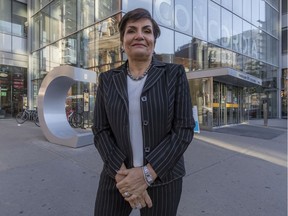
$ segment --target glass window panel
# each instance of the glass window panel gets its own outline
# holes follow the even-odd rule
[[[228,11],[227,10],[222,8],[222,19],[221,36],[221,45],[226,48],[232,49],[232,13]]]
[[[262,29],[266,30],[266,16],[267,18],[266,11],[266,4],[264,0],[260,0],[260,6],[259,21],[259,27],[264,28]]]
[[[287,54],[288,52],[288,36],[287,32],[288,34],[288,29],[286,28],[287,29],[283,29],[282,32],[282,52],[283,54]]]
[[[61,40],[62,44],[61,43],[62,51],[62,64],[66,64],[76,66],[77,60],[77,35],[75,34]]]
[[[193,36],[194,36],[200,39],[207,41],[207,9],[208,5],[207,0],[194,0],[193,5]]]
[[[80,34],[80,56],[79,54],[80,60],[80,67],[87,68],[91,67],[94,65],[93,63],[95,48],[95,26],[84,29]]]
[[[192,12],[191,14],[192,6],[192,1],[190,0],[175,0],[175,29],[182,32],[192,35]]]
[[[215,44],[220,44],[220,29],[221,31],[220,24],[220,6],[211,1],[209,2],[208,23],[208,41]]]
[[[120,6],[121,8],[120,1],[121,0],[112,0],[114,1],[108,0],[97,0],[95,4],[95,11],[96,21],[98,21],[108,17],[112,15],[110,14],[114,14],[120,11]]]
[[[11,1],[3,0],[1,0],[0,3],[1,12],[0,15],[0,32],[9,33],[11,33],[11,21],[12,23],[11,16],[11,10],[12,12],[11,5]],[[5,7],[5,11],[4,9]]]
[[[175,63],[182,64],[185,68],[186,72],[191,71],[192,69],[192,37],[176,32],[175,33],[175,46],[174,61]]]
[[[219,4],[220,4],[221,0],[212,0],[215,2]]]
[[[272,23],[273,21],[272,16],[272,12],[274,9],[270,6],[267,4],[266,5],[266,21],[267,19],[266,25],[266,29],[268,33],[272,33],[273,23]]]
[[[212,44],[208,44],[208,68],[217,68],[221,67],[221,48],[218,47]]]
[[[32,46],[32,50],[38,49],[40,46],[39,36],[40,34],[40,14],[38,14],[34,16],[32,20],[33,23],[32,28],[32,41],[31,39]]]
[[[12,23],[12,30],[14,35],[25,37],[27,36],[27,22],[26,24],[27,18],[27,4],[24,4],[19,2],[13,1],[13,6]]]
[[[243,0],[243,9],[244,7],[243,14],[243,18],[250,22],[251,22],[252,10],[252,0]],[[255,9],[257,9],[256,7]]]
[[[193,72],[195,70],[207,69],[208,67],[208,49],[207,42],[205,42],[196,38],[193,38],[192,43],[192,48],[193,52],[192,55],[193,63],[192,67]]]
[[[69,35],[77,30],[77,16],[76,11],[77,1],[73,0],[66,0],[64,4],[63,5],[63,21],[62,19],[63,24],[62,28],[63,32],[63,36]]]
[[[59,41],[58,42],[51,44],[50,49],[50,67],[48,71],[48,72],[55,67],[59,66],[61,65],[62,55],[61,48],[62,50],[62,43],[63,42]]]
[[[233,52],[226,49],[222,49],[221,54],[221,63],[222,67],[227,67],[232,68],[233,66]]]
[[[279,30],[279,22],[280,22],[279,18],[278,13],[277,11],[273,9],[272,12],[271,17],[272,15],[271,20],[272,24],[271,27],[271,31],[272,35],[273,35],[277,38],[279,38],[280,33]]]
[[[252,58],[244,56],[243,57],[243,72],[247,73],[251,73],[252,69]]]
[[[27,39],[20,37],[13,36],[12,39],[12,52],[15,53],[23,54],[27,54]]]
[[[241,53],[242,51],[242,19],[235,15],[233,15],[233,34],[232,45],[232,49],[236,51]]]
[[[58,1],[54,1],[51,5],[50,24],[51,40],[52,42],[57,40],[61,38],[62,18],[61,20],[62,14],[62,4],[60,0],[56,0]]]
[[[96,31],[95,35],[96,37],[95,41],[96,49],[96,54],[94,58],[95,60],[95,64],[99,67],[99,71],[103,72],[116,67],[121,63],[121,56],[122,54],[120,50],[120,46],[121,46],[119,38],[118,23],[120,19],[120,14],[113,17],[111,17],[107,19],[96,25]]]
[[[0,50],[3,51],[11,52],[11,35],[4,34],[0,33]]]
[[[253,12],[252,15],[252,23],[257,27],[259,27],[260,13],[260,0],[253,0],[252,3]]]
[[[243,56],[242,54],[234,53],[233,54],[233,68],[240,71],[243,71]]]
[[[169,27],[174,28],[174,0],[169,1],[159,0],[154,0],[154,5],[153,16],[156,22],[159,24]]]
[[[252,25],[251,24],[252,29],[251,32],[252,30],[251,41],[252,39],[251,44],[251,56],[257,59],[259,58],[259,44],[260,40],[259,29]]]
[[[279,0],[267,0],[267,2],[269,2],[272,6],[278,10],[279,10],[280,3]],[[286,1],[287,4],[287,0],[283,0],[281,1],[284,2]]]
[[[242,48],[243,54],[250,56],[252,55],[252,49],[251,51],[252,45],[252,28],[251,24],[243,20],[243,26],[242,43]]]
[[[284,14],[288,13],[288,3],[287,5],[288,2],[284,0],[282,0],[282,14]]]
[[[95,4],[94,6],[94,1],[88,0],[81,0],[80,3],[80,11],[79,15],[80,23],[80,28],[83,28],[90,25],[94,23],[94,19],[95,15],[94,12]]]
[[[222,6],[230,10],[232,10],[232,2],[234,1],[230,0],[222,0],[221,2]]]
[[[128,12],[129,11],[140,7],[143,8],[147,9],[152,15],[152,0],[142,0],[138,1],[132,0],[122,0],[122,4],[123,10],[124,12]]]
[[[31,78],[32,80],[40,78],[39,77],[39,70],[40,72],[39,68],[40,56],[40,51],[37,51],[33,53],[32,56],[32,63],[31,68],[32,72],[32,76]]]
[[[233,0],[233,12],[240,16],[242,16],[243,9],[242,8],[242,0]]]
[[[267,62],[275,65],[278,66],[278,40],[273,37],[269,35],[267,35]]]
[[[267,50],[266,52],[267,46],[267,35],[264,31],[260,30],[258,36],[258,40],[259,56],[260,60],[265,61],[266,61],[267,57]]]
[[[163,27],[160,27],[161,33],[161,35],[157,40],[155,48],[155,52],[157,56],[158,59],[163,61],[166,62],[172,62],[172,56],[174,53],[174,33],[173,31]]]

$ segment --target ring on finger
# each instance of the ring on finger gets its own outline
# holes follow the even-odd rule
[[[128,197],[132,195],[130,193],[126,191],[126,192],[123,193],[124,197]]]

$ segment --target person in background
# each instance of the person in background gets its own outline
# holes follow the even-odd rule
[[[159,62],[153,57],[156,40],[160,35],[160,28],[146,9],[138,8],[125,14],[119,24],[120,38],[123,50],[126,54],[128,59],[121,67],[100,74],[94,112],[94,120],[92,129],[94,134],[94,143],[104,163],[99,182],[94,212],[94,216],[128,216],[134,208],[140,209],[141,216],[176,216],[182,190],[182,179],[185,174],[184,160],[183,155],[194,136],[194,121],[188,83],[183,65]]]

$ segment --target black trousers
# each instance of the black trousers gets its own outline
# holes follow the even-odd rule
[[[124,199],[116,187],[115,180],[105,174],[105,171],[102,171],[99,183],[95,205],[94,216],[129,216],[132,210],[128,202],[124,200]],[[153,206],[152,208],[145,207],[140,210],[141,216],[177,216],[177,209],[179,204],[182,191],[182,178],[181,178],[161,186],[153,187],[148,187],[148,193],[152,200]]]

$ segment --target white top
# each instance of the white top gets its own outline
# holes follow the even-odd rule
[[[130,139],[132,148],[133,158],[133,163],[134,167],[138,167],[143,166],[143,141],[142,126],[141,115],[140,98],[144,84],[146,80],[147,76],[146,76],[142,79],[136,81],[131,79],[128,75],[127,78],[128,93],[129,107],[129,111]]]

